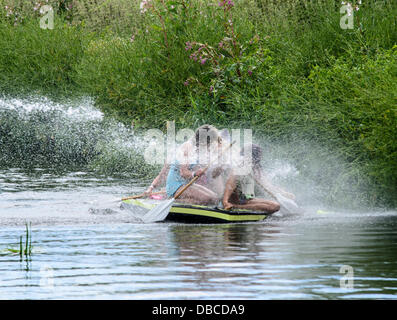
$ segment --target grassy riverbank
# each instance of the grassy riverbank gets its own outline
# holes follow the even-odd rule
[[[52,96],[91,95],[102,110],[129,125],[132,121],[136,128],[164,127],[166,120],[175,120],[178,128],[188,127],[193,128],[206,122],[229,128],[250,128],[270,141],[293,146],[295,165],[306,175],[321,174],[321,168],[314,171],[307,167],[307,159],[317,155],[296,147],[299,143],[320,145],[349,166],[334,177],[362,189],[370,204],[397,206],[397,108],[397,29],[396,25],[397,7],[395,1],[363,1],[352,4],[353,29],[341,29],[340,22],[347,13],[340,13],[340,1],[269,1],[265,0],[219,1],[149,1],[141,10],[139,2],[123,0],[87,2],[49,1],[55,10],[54,30],[42,30],[39,25],[40,14],[34,8],[35,2],[0,0],[0,93],[15,95],[33,92]],[[327,178],[336,174],[328,169]],[[343,192],[336,192],[335,197],[343,196]],[[325,167],[327,156],[323,155]]]

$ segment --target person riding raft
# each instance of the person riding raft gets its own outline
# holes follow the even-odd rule
[[[261,164],[262,152],[261,147],[255,144],[249,146],[245,146],[241,152],[241,156],[243,156],[244,161],[240,161],[240,168],[236,168],[232,169],[227,179],[222,202],[225,210],[229,210],[233,208],[240,209],[245,209],[253,211],[263,211],[269,213],[273,213],[280,210],[280,205],[278,202],[255,197],[256,180],[262,181],[269,189],[276,189],[281,192],[286,196],[290,198],[295,198],[295,196],[277,187],[270,185],[270,183],[266,181]],[[243,168],[246,170],[241,170],[244,163],[247,164],[249,155],[251,151],[251,156],[252,164],[251,168]]]
[[[201,178],[195,183],[205,185],[210,189],[217,193],[219,198],[221,198],[223,194],[224,186],[224,180],[221,175],[225,171],[225,167],[219,166],[211,166],[206,173],[206,177]],[[170,168],[170,164],[165,163],[159,173],[154,179],[148,188],[144,191],[143,195],[146,197],[152,196],[153,191],[157,188],[166,183]],[[229,133],[227,129],[220,130],[220,135],[222,139],[222,149],[223,148],[227,147],[227,143],[224,144],[223,142],[230,142],[230,137]],[[166,192],[164,189],[163,191],[156,192],[156,197],[153,198],[162,199]],[[208,125],[204,125],[196,130],[195,134],[199,134],[199,130],[204,128]],[[221,151],[218,148],[217,152]]]
[[[176,159],[181,159],[176,161],[170,166],[166,184],[166,193],[168,198],[171,198],[192,179],[196,176],[200,177],[197,182],[189,187],[181,196],[178,200],[195,204],[208,205],[218,203],[219,197],[216,193],[208,188],[204,168],[209,162],[210,158],[216,156],[216,151],[222,147],[222,139],[216,128],[210,125],[203,125],[197,129],[194,136],[189,140],[182,144],[177,152]],[[213,175],[212,178],[216,178],[220,171]]]

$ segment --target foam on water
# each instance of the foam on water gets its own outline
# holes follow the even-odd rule
[[[70,119],[87,120],[103,120],[103,113],[96,108],[92,99],[89,97],[82,98],[77,101],[70,101],[66,103],[57,103],[44,96],[33,96],[28,98],[4,98],[0,97],[0,110],[14,110],[20,112],[21,114],[35,112],[39,111],[43,112],[52,111],[58,111]]]

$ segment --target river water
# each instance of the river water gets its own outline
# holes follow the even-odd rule
[[[142,224],[132,213],[120,209],[120,197],[142,192],[150,181],[133,177],[142,169],[142,165],[128,167],[137,157],[129,151],[135,146],[126,143],[134,134],[120,126],[103,122],[102,115],[88,102],[71,105],[55,104],[45,98],[29,100],[0,99],[0,141],[3,145],[0,156],[0,255],[0,299],[397,299],[397,212],[361,210],[355,212],[324,207],[317,201],[306,201],[305,214],[290,217],[276,214],[262,222],[212,225],[165,223]],[[32,251],[31,256],[21,257],[11,251],[19,248],[19,238],[25,236],[25,223],[31,223]],[[81,163],[94,159],[98,155],[96,166],[77,166]],[[98,168],[119,170],[122,174],[103,174]],[[53,169],[37,163],[56,160]],[[77,160],[72,169],[67,169],[76,156]],[[296,193],[303,199],[309,192]]]
[[[142,191],[145,184],[123,178],[116,179],[84,172],[55,173],[47,170],[4,169],[0,171],[0,270],[0,299],[393,299],[397,298],[397,212],[345,212],[319,211],[309,207],[303,215],[292,217],[274,216],[262,222],[212,225],[164,223],[142,224],[130,213],[119,210],[119,198],[125,195]],[[25,222],[31,222],[32,254],[28,260],[5,250],[18,247],[19,236],[25,236]]]

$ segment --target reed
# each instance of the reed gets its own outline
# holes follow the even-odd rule
[[[25,260],[29,260],[32,254],[32,238],[31,225],[31,221],[29,224],[25,222],[25,234],[23,237],[22,234],[19,238],[19,244],[17,249],[15,248],[8,248],[2,251],[6,253],[17,254],[20,256],[20,260],[22,260],[25,256]],[[23,243],[23,239],[25,239],[25,243]]]

